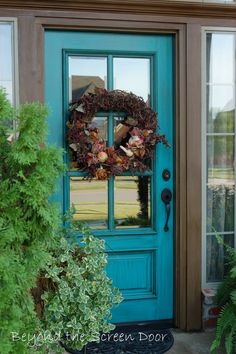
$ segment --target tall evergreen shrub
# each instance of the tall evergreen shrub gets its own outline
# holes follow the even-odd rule
[[[20,354],[32,352],[27,347],[27,338],[23,337],[19,340],[18,335],[33,333],[39,328],[40,324],[34,309],[34,303],[31,296],[30,289],[34,287],[39,270],[46,265],[49,255],[49,250],[53,245],[60,221],[58,212],[55,206],[49,202],[49,196],[53,193],[57,176],[62,170],[61,151],[53,147],[45,146],[46,128],[45,119],[47,115],[47,108],[39,103],[35,103],[22,105],[16,113],[17,123],[16,135],[19,137],[12,142],[8,140],[9,120],[13,118],[13,111],[7,99],[4,91],[0,89],[0,350],[1,354],[15,353]]]

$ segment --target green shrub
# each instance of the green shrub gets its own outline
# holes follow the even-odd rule
[[[0,354],[29,354],[33,352],[48,354],[63,351],[57,341],[64,341],[72,347],[81,348],[90,341],[98,340],[101,331],[107,332],[113,327],[109,324],[111,307],[121,300],[118,290],[112,288],[111,283],[105,274],[106,258],[103,241],[93,237],[89,229],[82,223],[62,229],[62,221],[57,206],[48,200],[54,191],[57,176],[63,171],[62,152],[56,148],[45,146],[47,108],[39,103],[26,104],[20,107],[16,114],[17,118],[17,139],[10,141],[8,136],[13,116],[13,110],[6,98],[4,91],[0,91],[0,250]],[[79,245],[74,236],[79,230],[84,235]],[[78,336],[78,340],[72,340],[73,335]],[[58,331],[63,335],[56,339]]]
[[[0,250],[0,332],[1,354],[16,353],[28,353],[27,341],[20,340],[13,340],[13,331],[16,339],[19,333],[33,333],[41,326],[34,310],[34,303],[29,290],[35,286],[37,276],[41,268],[45,266],[50,256],[50,249],[53,245],[60,221],[58,210],[48,199],[53,192],[57,176],[62,170],[61,151],[53,147],[47,147],[43,145],[45,139],[46,129],[45,119],[47,115],[47,110],[45,106],[39,103],[25,104],[15,113],[17,124],[16,134],[18,138],[11,142],[8,138],[9,127],[13,118],[13,110],[8,102],[4,91],[0,89]]]
[[[217,321],[216,334],[215,339],[211,347],[211,353],[216,353],[221,344],[222,338],[225,343],[225,347],[227,354],[232,354],[236,353],[236,251],[228,245],[224,245],[227,252],[228,258],[229,271],[220,287],[219,288],[217,294],[217,304],[222,308],[219,316]],[[217,235],[218,242],[223,243],[222,239]]]

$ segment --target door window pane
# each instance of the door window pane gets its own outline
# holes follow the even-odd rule
[[[98,139],[107,142],[108,138],[107,133],[108,124],[107,119],[109,118],[105,117],[94,117],[90,125],[89,124],[89,128],[94,129],[96,134],[96,129],[98,129],[97,134],[95,137],[97,136]]]
[[[88,126],[87,134],[89,134],[89,143],[84,144],[81,137],[81,144],[74,144],[74,143],[69,145],[69,162],[70,170],[78,169],[82,169],[80,164],[81,156],[83,156],[86,148],[89,153],[91,151],[92,143],[96,141],[95,140],[99,139],[100,141],[104,141],[106,144],[108,139],[107,132],[108,118],[106,117],[94,117],[91,122]]]
[[[100,57],[78,56],[70,56],[69,59],[69,101],[73,101],[78,100],[82,96],[90,92],[94,92],[96,87],[101,88],[107,88],[107,57]]]
[[[207,159],[208,167],[208,183],[222,183],[220,184],[226,183],[233,182],[235,177],[234,172],[234,136],[208,136],[207,141]]]
[[[132,158],[133,155],[129,155],[132,154],[139,156],[140,156],[143,151],[144,147],[143,144],[142,146],[141,144],[137,150],[133,149],[133,151],[126,145],[131,142],[128,140],[131,138],[131,134],[129,132],[133,129],[131,125],[124,124],[124,117],[115,117],[114,122],[114,146],[118,149],[122,149],[122,153],[126,155],[127,156]],[[150,171],[152,168],[152,163],[151,158],[146,159],[142,158],[143,163],[147,166]],[[128,121],[130,118],[130,122],[132,121],[132,117],[128,117]]]
[[[107,185],[107,181],[99,181],[95,180],[89,181],[84,179],[80,177],[70,177],[70,206],[75,208],[74,219],[87,222],[89,226],[96,229],[107,228],[108,210]]]
[[[216,185],[208,185],[207,190],[207,232],[211,232],[218,231],[216,232],[230,231],[234,231],[234,207],[235,185],[220,185],[214,184]]]
[[[232,85],[229,86],[223,85],[218,86],[214,85],[207,85],[207,110],[208,124],[207,128],[209,133],[230,133],[234,132],[234,128],[235,122],[234,124],[235,106],[235,87]]]
[[[150,103],[150,59],[146,58],[114,58],[113,64],[114,66],[114,78],[113,76],[114,89],[118,89],[126,91],[131,92],[143,98],[145,102]]]
[[[206,261],[207,259],[206,268],[207,276],[206,278],[207,282],[221,282],[223,279],[227,271],[227,261],[225,252],[224,247],[220,244],[218,242],[214,235],[208,235],[207,237],[206,254]],[[234,247],[234,237],[233,233],[228,235],[224,235],[222,236],[225,243],[232,247]]]
[[[126,227],[124,228],[137,227],[146,227],[150,226],[150,177],[147,176],[143,177],[139,177],[119,176],[115,178],[115,186],[114,197],[115,201],[114,205],[115,213],[115,224],[117,228]]]
[[[109,224],[109,229],[118,228],[138,228],[151,226],[150,177],[126,176],[116,176],[114,179],[114,184],[106,181],[99,181],[93,180],[90,182],[80,177],[70,177],[70,206],[74,205],[75,209],[74,219],[78,220],[85,221],[94,229],[105,229]],[[150,59],[144,58],[113,58],[113,70],[112,77],[107,78],[107,72],[109,71],[107,67],[107,57],[85,56],[75,55],[77,56],[69,56],[69,96],[70,100],[76,100],[84,94],[96,92],[94,88],[107,88],[107,82],[113,83],[113,88],[128,91],[143,97],[146,102],[150,103]],[[130,137],[129,130],[133,128],[121,123],[127,118],[127,112],[110,112],[102,115],[100,111],[88,126],[95,135],[94,140],[98,139],[105,141],[107,145],[115,144],[115,148],[119,149],[121,144],[125,148]],[[72,143],[69,150],[70,158],[70,168],[78,170],[79,166],[79,147]],[[151,169],[151,161],[144,162],[150,165]],[[128,118],[132,121],[132,116]],[[126,153],[121,150],[122,154]]]
[[[117,147],[117,148],[122,145],[122,146],[126,147],[126,143],[127,144],[130,137],[129,131],[132,129],[131,127],[125,124],[123,124],[124,120],[124,117],[115,117],[114,122],[114,139],[113,137],[115,147]]]

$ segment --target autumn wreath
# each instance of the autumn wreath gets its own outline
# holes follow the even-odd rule
[[[88,173],[88,178],[95,178],[100,180],[104,180],[108,179],[110,175],[121,175],[124,171],[137,172],[143,172],[150,169],[150,161],[153,154],[155,144],[160,142],[168,145],[165,136],[157,134],[157,114],[146,104],[142,98],[130,93],[118,90],[108,91],[104,89],[96,89],[95,93],[86,94],[77,101],[70,104],[69,108],[70,114],[67,124],[68,130],[68,141],[73,167]],[[114,129],[114,146],[107,146],[106,141],[99,137],[99,129],[92,126],[92,120],[98,111],[124,112],[125,116]]]

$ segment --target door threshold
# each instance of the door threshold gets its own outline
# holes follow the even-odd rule
[[[142,330],[161,329],[167,329],[175,327],[174,324],[174,320],[172,319],[167,319],[169,320],[150,321],[143,321],[124,323],[119,323],[115,324],[116,328],[115,330],[124,332],[132,330]]]

